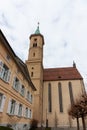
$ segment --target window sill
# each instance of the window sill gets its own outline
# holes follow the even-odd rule
[[[0,77],[1,80],[7,84],[8,84],[10,83],[4,80],[4,79]]]
[[[6,113],[10,116],[16,116],[14,114],[8,113]]]
[[[22,115],[17,115],[18,118],[22,118]]]
[[[18,92],[18,90],[12,86],[13,89],[17,92]]]
[[[20,93],[21,96],[24,97],[24,95]]]

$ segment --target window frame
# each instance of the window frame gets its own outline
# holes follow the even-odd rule
[[[10,105],[9,114],[11,115],[15,115],[16,102],[14,99],[12,99]]]
[[[18,110],[18,116],[21,117],[22,116],[23,106],[20,102]]]
[[[6,64],[1,61],[0,62],[0,78],[6,82],[10,83],[8,82],[10,82],[10,78],[11,72],[9,68]]]

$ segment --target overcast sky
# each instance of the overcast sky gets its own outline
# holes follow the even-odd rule
[[[51,67],[49,68],[60,67],[71,67],[73,63],[74,60],[75,62],[78,70],[79,70],[83,77],[85,82],[87,83],[87,31],[87,0],[0,0],[0,28],[3,32],[14,51],[23,61],[27,60],[28,55],[29,43],[29,36],[34,33],[37,27],[37,23],[40,22],[40,31],[41,33],[44,37],[45,42],[44,49],[44,67],[46,68]]]

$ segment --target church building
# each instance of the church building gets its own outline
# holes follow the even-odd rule
[[[44,40],[44,36],[40,33],[39,26],[38,26],[34,34],[31,34],[30,39],[30,43],[28,59],[26,62],[30,75],[31,79],[37,90],[35,93],[34,100],[34,118],[38,120],[39,121],[41,125],[46,126],[54,127],[57,126],[70,126],[72,123],[72,127],[76,125],[74,121],[72,121],[68,115],[68,111],[69,107],[79,95],[85,91],[83,81],[83,79],[76,67],[76,65],[74,62],[72,67],[52,68],[44,68],[43,61],[43,48],[45,44]]]
[[[68,111],[69,107],[79,95],[85,91],[83,80],[83,79],[77,68],[75,63],[72,64],[74,65],[70,67],[54,68],[44,68],[43,61],[43,57],[44,53],[43,49],[45,44],[44,37],[40,32],[39,27],[40,26],[38,26],[35,32],[35,33],[30,35],[29,46],[28,58],[25,62],[25,63],[17,56],[6,39],[4,35],[0,29],[0,125],[7,125],[12,124],[14,125],[12,127],[16,130],[20,129],[24,130],[26,126],[28,128],[29,128],[31,119],[35,119],[39,121],[38,126],[59,127],[76,126],[76,121],[71,119],[68,114]]]

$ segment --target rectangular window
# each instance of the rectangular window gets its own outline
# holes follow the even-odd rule
[[[25,117],[28,118],[28,113],[29,115],[28,109],[26,106],[25,113]]]
[[[21,88],[21,92],[20,92],[22,96],[24,96],[25,90],[24,86],[22,84]]]
[[[10,114],[13,115],[15,114],[15,111],[16,101],[12,99],[11,101],[10,110]]]
[[[2,104],[3,95],[4,94],[0,93],[0,109]]]
[[[22,116],[22,104],[19,104],[18,115],[18,116]]]
[[[15,76],[13,83],[13,88],[17,91],[19,91],[20,83],[18,78],[16,77]]]
[[[33,100],[33,98],[32,94],[28,91],[27,92],[27,99],[31,104]]]
[[[30,108],[30,118],[32,118],[32,112]]]
[[[4,80],[5,82],[9,82],[10,78],[10,75],[11,73],[9,69],[6,65],[1,62],[3,61],[0,61],[0,78]]]
[[[58,86],[59,99],[59,106],[60,112],[63,112],[63,108],[62,97],[62,92],[61,83],[59,83]]]
[[[27,92],[27,100],[29,101],[30,96],[30,92],[28,90]]]
[[[49,82],[48,87],[48,108],[49,112],[52,112],[52,107],[51,94],[51,84]]]
[[[6,98],[6,96],[4,94],[0,93],[0,112],[3,112],[5,102]]]

